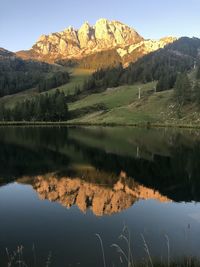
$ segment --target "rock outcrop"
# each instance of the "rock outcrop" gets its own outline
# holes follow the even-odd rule
[[[21,51],[16,54],[24,58],[34,58],[40,60],[51,62],[61,59],[81,59],[87,56],[98,52],[116,49],[121,58],[127,60],[122,60],[123,63],[128,63],[135,56],[129,57],[140,47],[141,52],[141,56],[148,53],[164,47],[165,45],[174,41],[174,38],[164,38],[158,41],[145,40],[132,28],[118,21],[110,21],[106,19],[99,19],[93,27],[86,21],[79,30],[75,29],[71,26],[63,31],[46,35],[42,35],[29,51]]]

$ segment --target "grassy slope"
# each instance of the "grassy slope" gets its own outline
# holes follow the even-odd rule
[[[78,86],[82,85],[85,79],[93,72],[92,70],[82,69],[74,68],[76,69],[68,69],[69,73],[71,74],[71,78],[70,83],[67,84],[59,87],[59,89],[63,91],[66,95],[69,94],[74,94],[74,90],[76,86]],[[55,91],[57,89],[52,89],[51,92]]]
[[[69,105],[69,111],[80,110],[90,106],[92,111],[72,120],[73,123],[100,123],[104,124],[108,123],[125,124],[131,124],[149,122],[163,124],[161,123],[177,124],[175,123],[184,124],[188,124],[191,122],[198,124],[200,123],[199,117],[200,113],[195,105],[189,105],[184,107],[181,112],[180,117],[179,117],[176,104],[174,103],[173,96],[173,90],[155,93],[153,90],[155,83],[149,83],[144,85],[122,86],[114,89],[110,89],[102,93],[92,94],[76,102]],[[94,111],[93,107],[98,104],[104,104],[106,110],[102,110]],[[141,87],[141,99],[138,99],[138,88]]]
[[[123,86],[114,89],[110,89],[102,93],[94,94],[90,95],[83,99],[69,105],[69,110],[74,111],[72,110],[82,109],[88,106],[94,106],[103,103],[106,107],[107,111],[101,111],[90,113],[79,118],[74,119],[73,122],[87,122],[91,123],[95,122],[104,123],[135,123],[143,121],[149,121],[154,122],[159,121],[161,117],[166,108],[168,101],[171,96],[171,92],[159,93],[153,94],[152,90],[156,84],[153,83],[143,85]],[[141,100],[138,99],[138,95],[139,87],[141,88]]]
[[[59,87],[60,91],[61,90],[67,94],[73,94],[74,92],[75,86],[80,85],[82,84],[85,79],[86,78],[91,74],[92,70],[76,69],[68,69],[68,70],[71,74],[71,79],[70,83],[67,84]],[[36,96],[38,93],[36,89],[30,89],[16,94],[7,96],[0,98],[0,104],[3,103],[4,103],[6,107],[11,107],[11,108],[17,104],[18,102],[22,101],[26,98],[33,97],[31,96]],[[57,89],[52,89],[48,91],[50,93],[55,91]]]
[[[11,108],[13,107],[19,102],[23,101],[26,97],[27,98],[34,96],[38,94],[36,90],[34,89],[30,89],[28,90],[11,95],[5,96],[1,98],[0,99],[0,104],[4,104],[6,108],[7,107]]]

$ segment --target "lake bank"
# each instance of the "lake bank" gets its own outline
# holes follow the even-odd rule
[[[186,128],[196,129],[200,129],[200,124],[195,124],[189,123],[191,124],[165,123],[152,123],[148,122],[128,123],[111,123],[105,122],[99,123],[101,122],[96,123],[88,122],[74,122],[60,121],[56,122],[44,121],[36,121],[32,122],[28,121],[0,121],[0,126],[93,126],[114,127],[121,127],[119,126],[126,127],[131,127],[152,128],[183,128],[188,129]]]

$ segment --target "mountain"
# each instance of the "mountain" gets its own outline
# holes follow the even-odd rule
[[[71,26],[60,32],[53,33],[49,35],[42,35],[29,51],[20,51],[16,54],[23,58],[32,58],[43,61],[50,62],[54,62],[58,60],[66,60],[73,59],[80,61],[86,57],[100,52],[111,51],[115,54],[116,59],[118,63],[120,62],[126,65],[130,62],[137,60],[140,57],[148,53],[164,47],[167,44],[173,42],[176,38],[168,37],[157,41],[153,40],[146,40],[132,28],[118,21],[110,21],[106,19],[99,19],[93,27],[86,21],[79,29],[75,29]]]

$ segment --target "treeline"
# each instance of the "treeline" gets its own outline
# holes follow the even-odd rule
[[[27,99],[23,102],[18,103],[14,108],[10,109],[11,108],[6,108],[2,105],[0,105],[0,121],[64,121],[69,119],[69,114],[65,96],[63,92],[56,90],[56,92],[51,94],[46,93],[30,99]]]
[[[12,94],[37,86],[37,85],[44,75],[51,71],[51,68],[49,64],[30,61],[25,61],[18,58],[12,57],[11,58],[1,59],[0,60],[0,97],[7,95]]]
[[[177,76],[177,77],[174,88],[174,94],[176,102],[180,105],[178,106],[181,107],[186,104],[191,102],[200,105],[200,85],[197,79],[194,85],[190,80],[187,74],[188,73],[182,73]],[[198,72],[200,68],[199,68],[197,72],[197,77],[198,79]]]
[[[116,87],[123,84],[120,80],[120,78],[123,74],[125,70],[123,68],[122,64],[118,64],[118,65],[112,68],[113,67],[106,68],[102,68],[94,72],[91,77],[85,80],[83,84],[82,89],[84,91],[94,91],[100,89],[104,90],[105,89],[112,87]]]
[[[174,88],[174,93],[175,101],[181,106],[182,106],[190,102],[196,103],[200,106],[200,65],[196,67],[196,75],[194,83],[190,80],[186,71],[178,73],[173,77],[173,83],[171,79],[167,80],[172,84],[170,88]],[[114,67],[111,72],[110,69],[102,69],[95,72],[89,79],[85,80],[82,87],[76,87],[75,94],[77,96],[83,92],[88,92],[92,91],[93,93],[99,90],[103,90],[111,87],[115,87],[120,85],[122,83],[119,83],[117,77],[123,74],[124,70],[122,66]],[[170,89],[165,86],[169,84],[167,82],[163,77],[162,79],[164,90]],[[161,82],[158,81],[156,90],[158,93],[159,89]],[[74,101],[71,98],[70,101]],[[166,73],[166,77],[168,77],[167,75]]]
[[[145,83],[154,81],[158,81],[156,90],[161,91],[170,89],[174,87],[178,74],[186,72],[192,69],[199,59],[198,58],[198,53],[200,46],[200,39],[183,37],[173,43],[169,45],[164,48],[149,54],[140,59],[136,62],[131,64],[128,68],[124,69],[121,64],[112,68],[101,69],[95,72],[89,80],[85,82],[84,87],[85,90],[88,90],[100,88],[104,89],[108,87],[113,87],[122,85],[127,84],[133,84],[137,82]]]
[[[66,83],[69,81],[69,73],[61,71],[56,67],[46,63],[29,60],[23,60],[12,55],[10,56],[1,56],[0,61],[0,97],[7,95],[14,94],[21,91],[36,87],[41,91],[43,91],[51,89]],[[50,73],[52,75],[49,77]]]
[[[42,92],[50,90],[50,89],[58,87],[69,82],[70,80],[70,76],[68,72],[59,71],[54,73],[50,76],[50,77],[42,79],[40,81],[38,85],[38,88],[39,92]]]

